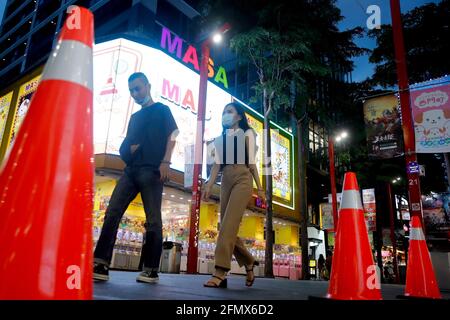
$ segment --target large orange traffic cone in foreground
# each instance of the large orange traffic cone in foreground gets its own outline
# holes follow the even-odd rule
[[[381,300],[379,276],[373,258],[368,236],[361,199],[355,173],[349,171],[345,175],[337,229],[330,282],[327,297],[332,299],[345,300]]]
[[[420,217],[416,216],[412,216],[410,228],[409,255],[406,280],[405,297],[440,299],[441,297],[432,264],[430,254],[427,247]]]
[[[47,63],[40,83],[7,161],[0,175],[0,299],[92,299],[92,230],[93,182],[93,96],[92,92],[93,78],[92,54],[93,36],[93,14],[85,8],[74,8],[61,32],[58,43]]]

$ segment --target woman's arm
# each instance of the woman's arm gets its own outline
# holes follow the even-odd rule
[[[203,196],[203,200],[207,202],[211,195],[212,188],[214,185],[217,178],[218,174],[220,170],[220,164],[214,162],[209,179],[205,186]]]
[[[213,186],[217,178],[218,174],[220,170],[220,165],[216,163],[212,166],[210,177],[207,183],[211,185],[211,187]]]
[[[256,135],[253,130],[247,130],[246,134],[246,138],[245,140],[248,156],[249,164],[249,168],[255,182],[257,186],[258,191],[258,195],[259,197],[264,199],[265,201],[265,193],[262,187],[262,183],[261,183],[258,170],[256,164],[255,157],[257,148],[256,147],[256,139],[255,135]]]
[[[260,179],[258,170],[255,164],[249,164],[249,166],[250,172],[251,172],[258,189],[258,191],[264,191],[262,187],[262,185]]]

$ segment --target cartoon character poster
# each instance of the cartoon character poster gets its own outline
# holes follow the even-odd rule
[[[403,154],[403,141],[402,130],[397,97],[393,95],[378,97],[366,100],[364,104],[364,115],[369,152],[369,158],[374,159],[387,159],[400,156]]]
[[[11,135],[9,143],[9,148],[11,148],[18,132],[23,121],[28,111],[31,101],[32,96],[37,89],[39,82],[41,76],[38,76],[24,84],[20,87],[19,92],[13,124],[11,132]]]
[[[416,152],[421,153],[445,153],[450,152],[450,86],[448,83],[450,77],[437,80],[431,82],[423,83],[412,86],[411,93],[411,105],[414,122],[416,147]],[[446,83],[444,86],[442,83]]]
[[[0,98],[0,146],[2,144],[5,129],[7,122],[9,112],[11,103],[12,102],[13,92],[10,92],[5,95],[1,97]]]
[[[285,200],[290,201],[292,193],[291,182],[290,170],[289,169],[291,164],[290,157],[290,140],[282,135],[275,129],[271,130],[272,146],[272,167],[273,189],[273,195]]]

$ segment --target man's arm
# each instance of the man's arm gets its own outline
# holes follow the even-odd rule
[[[170,162],[172,157],[173,151],[176,144],[176,137],[177,137],[179,133],[178,129],[176,129],[170,136],[167,142],[166,146],[166,150],[165,155],[163,159],[163,162]]]
[[[119,152],[122,159],[126,164],[130,163],[132,158],[132,155],[136,150],[138,146],[134,145],[131,145],[130,138],[130,132],[132,132],[134,124],[134,118],[132,114],[128,127],[127,134],[120,147]]]
[[[171,159],[176,142],[176,137],[178,134],[178,129],[176,129],[170,136],[168,139],[166,146],[166,150],[165,155],[161,163],[159,170],[160,170],[161,178],[162,181],[168,180],[169,176]]]

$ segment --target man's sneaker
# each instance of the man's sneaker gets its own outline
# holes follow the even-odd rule
[[[147,271],[143,271],[145,272],[140,273],[138,277],[136,279],[137,282],[152,283],[157,283],[159,280],[158,273],[155,271],[150,271],[152,272]]]
[[[107,265],[99,263],[94,263],[93,277],[95,280],[104,281],[108,281],[109,279],[109,268]]]

